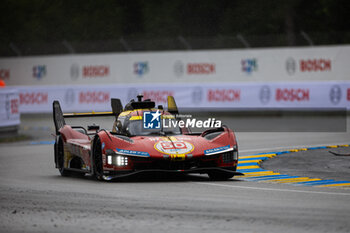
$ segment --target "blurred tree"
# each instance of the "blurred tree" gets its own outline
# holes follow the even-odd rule
[[[320,32],[326,34],[341,31],[350,31],[350,1],[346,0],[252,0],[248,1],[244,0],[166,0],[58,0],[54,1],[40,0],[3,0],[0,6],[1,13],[0,20],[0,41],[3,46],[7,46],[11,42],[17,43],[26,42],[49,42],[66,40],[71,41],[118,40],[122,37],[154,38],[161,37],[176,37],[180,35],[187,37],[211,37],[221,35],[235,35],[239,34],[248,35],[285,34],[289,45],[294,45],[296,41],[296,36],[300,31],[311,32]],[[327,38],[332,41],[332,34]]]

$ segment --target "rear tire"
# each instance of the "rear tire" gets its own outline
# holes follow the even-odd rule
[[[62,176],[66,177],[71,175],[71,172],[66,170],[64,167],[64,162],[65,164],[64,157],[64,148],[63,141],[61,136],[60,135],[58,139],[57,152],[57,156],[58,168],[61,175]]]
[[[65,164],[64,157],[64,147],[62,139],[60,135],[58,139],[57,152],[57,156],[58,168],[61,175],[62,176],[67,177],[71,176],[76,177],[84,177],[85,175],[85,173],[70,171],[64,168],[64,162]],[[73,168],[81,169],[81,161],[77,159],[72,159],[71,163],[71,167],[73,165]],[[73,161],[73,164],[72,163]]]
[[[218,172],[212,172],[208,173],[208,175],[211,180],[220,181],[225,181],[233,177],[234,175],[226,173]]]

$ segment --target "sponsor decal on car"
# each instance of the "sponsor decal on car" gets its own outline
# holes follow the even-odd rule
[[[184,155],[190,153],[194,150],[194,146],[190,143],[186,141],[158,141],[154,146],[155,149],[160,152],[164,154],[173,155]]]
[[[148,157],[150,156],[148,152],[138,151],[123,149],[116,148],[117,152],[125,155],[130,155],[139,156]]]
[[[231,149],[230,146],[231,145],[229,145],[225,146],[216,148],[210,149],[205,150],[204,153],[205,155],[209,155],[217,153],[226,151]]]

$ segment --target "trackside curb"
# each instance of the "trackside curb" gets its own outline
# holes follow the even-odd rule
[[[235,176],[242,180],[249,181],[279,183],[301,186],[325,187],[346,188],[350,188],[350,181],[341,181],[330,179],[323,179],[306,177],[298,176],[292,176],[278,173],[273,171],[262,169],[260,166],[261,162],[274,157],[278,156],[282,154],[293,153],[301,151],[332,148],[346,147],[350,147],[350,144],[344,144],[340,145],[331,145],[312,147],[308,147],[288,150],[282,151],[262,153],[254,154],[250,155],[240,156],[238,162],[237,171],[244,173],[244,176]]]

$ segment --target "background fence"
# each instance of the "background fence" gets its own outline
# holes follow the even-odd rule
[[[350,32],[346,31],[345,32],[335,31],[327,33],[321,32],[306,32],[302,31],[294,35],[292,39],[288,38],[286,34],[260,35],[246,35],[239,33],[235,35],[228,36],[202,37],[185,37],[180,35],[176,37],[159,37],[155,38],[147,37],[123,37],[114,40],[78,41],[70,41],[66,40],[51,42],[18,42],[2,43],[0,46],[0,57],[17,56],[43,55],[60,54],[76,54],[95,53],[145,51],[200,50],[246,48],[279,47],[289,47],[346,44],[350,44]]]

